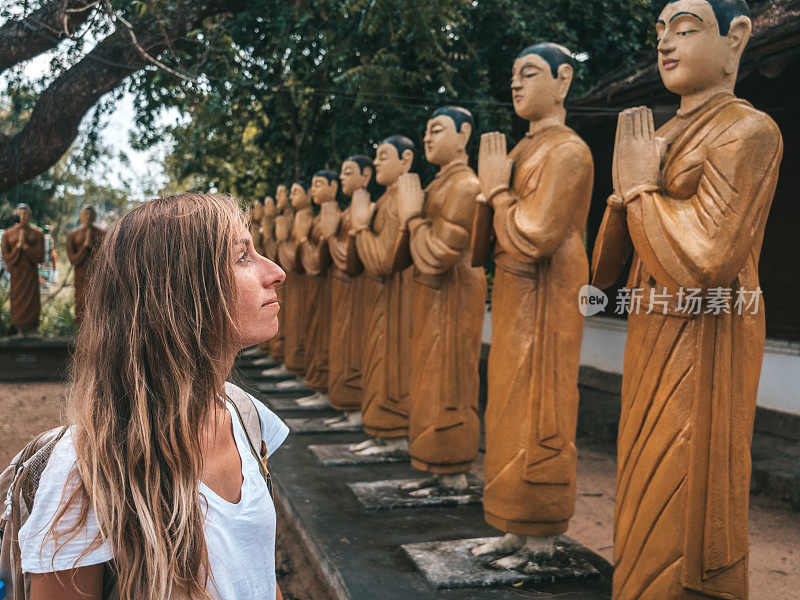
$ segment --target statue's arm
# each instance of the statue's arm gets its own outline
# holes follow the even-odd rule
[[[71,232],[68,236],[66,244],[67,255],[71,264],[75,266],[80,266],[86,259],[88,252],[88,246],[85,248],[78,248],[76,240],[76,232]]]
[[[369,229],[362,229],[356,233],[356,244],[359,256],[367,272],[375,276],[387,276],[408,266],[410,258],[408,247],[409,236],[407,230],[401,230],[399,221],[396,215],[387,215],[386,222],[380,232],[376,233]]]
[[[661,285],[671,288],[705,288],[730,286],[740,272],[751,249],[754,237],[761,231],[774,193],[783,149],[780,133],[775,124],[763,114],[755,113],[739,120],[724,133],[716,138],[707,152],[696,193],[689,199],[674,199],[660,192],[643,192],[627,203],[627,224],[634,246],[645,267]]]
[[[576,142],[566,142],[557,146],[548,155],[535,189],[519,199],[512,190],[500,193],[493,201],[495,210],[494,225],[497,241],[505,251],[518,260],[529,263],[538,261],[553,254],[563,241],[576,212],[588,206],[593,183],[593,166],[591,155],[585,146]]]
[[[10,242],[8,233],[6,231],[0,239],[0,250],[2,254],[2,258],[5,263],[10,266],[16,265],[20,258],[22,253],[21,249],[17,248],[15,244],[13,246]]]
[[[354,277],[360,275],[364,270],[364,266],[359,256],[356,243],[356,236],[348,234],[345,241],[343,243],[344,247],[345,271],[349,276]]]
[[[592,285],[600,289],[605,289],[612,286],[618,279],[632,250],[632,246],[627,226],[626,213],[623,207],[609,204],[605,211],[602,222],[595,241],[591,264],[592,280]]]
[[[44,239],[44,234],[41,232],[37,232],[35,243],[23,249],[23,251],[29,260],[34,264],[38,264],[44,261],[45,248]]]
[[[328,241],[319,235],[318,227],[315,225],[308,239],[303,242],[300,248],[301,259],[305,272],[311,275],[320,275],[325,273],[330,263],[330,257],[328,245]]]
[[[445,201],[441,215],[434,219],[414,218],[409,223],[411,256],[415,265],[422,273],[433,275],[445,273],[456,265],[470,244],[470,239],[475,199],[480,191],[480,185],[477,179],[470,177],[456,182]]]

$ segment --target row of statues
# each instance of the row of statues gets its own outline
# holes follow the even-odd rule
[[[39,266],[45,259],[45,239],[42,229],[31,224],[32,210],[27,204],[21,203],[14,209],[18,222],[5,231],[0,239],[2,259],[8,269],[10,277],[10,321],[20,335],[29,335],[35,332],[39,324],[41,309]],[[105,232],[94,225],[96,214],[94,207],[87,205],[81,209],[79,218],[81,223],[79,227],[69,232],[66,243],[68,258],[74,269],[75,313],[79,324],[83,319],[90,259],[102,242]]]
[[[553,43],[523,49],[512,65],[511,88],[515,113],[530,123],[525,137],[508,153],[504,134],[488,132],[481,137],[477,175],[468,165],[467,147],[476,127],[469,111],[460,107],[438,108],[426,123],[424,156],[440,170],[424,190],[412,169],[417,149],[407,136],[389,136],[378,145],[373,160],[359,154],[344,161],[339,172],[318,171],[309,184],[299,180],[253,210],[253,234],[264,253],[287,271],[280,334],[263,347],[292,374],[303,375],[315,394],[299,403],[329,403],[342,414],[327,423],[331,427],[362,422],[369,440],[352,448],[355,453],[376,454],[408,450],[412,465],[429,476],[408,486],[418,495],[463,489],[479,447],[478,370],[487,285],[481,267],[491,255],[497,265],[491,302],[492,340],[488,364],[484,509],[486,521],[505,534],[472,553],[501,555],[494,566],[509,569],[552,554],[556,536],[566,531],[575,506],[579,356],[584,322],[577,298],[591,276],[583,237],[595,175],[590,149],[565,122],[565,101],[575,72],[570,52]],[[623,377],[615,516],[614,598],[747,598],[747,513],[750,467],[749,451],[765,332],[763,308],[753,313],[681,314],[672,302],[663,310],[642,310],[629,316]],[[601,288],[612,286],[632,259],[628,286],[678,297],[684,288],[750,290],[758,288],[758,258],[782,153],[781,135],[771,118],[733,95],[739,62],[752,28],[744,0],[676,0],[666,3],[657,23],[659,71],[667,88],[681,97],[679,114],[656,131],[649,109],[634,108],[620,114],[613,163],[613,188],[592,257],[591,283]],[[374,203],[366,189],[373,175],[385,191]],[[336,201],[339,191],[349,200],[342,211]]]

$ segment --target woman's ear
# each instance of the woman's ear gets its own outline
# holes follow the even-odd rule
[[[751,36],[752,30],[752,23],[751,19],[745,16],[738,16],[731,22],[728,34],[725,39],[727,44],[728,55],[725,60],[724,65],[725,72],[730,75],[735,74],[738,70],[741,58],[744,51]]]

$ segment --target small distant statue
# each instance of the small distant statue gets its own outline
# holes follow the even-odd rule
[[[28,204],[21,203],[16,206],[15,215],[19,218],[19,222],[8,229],[3,235],[0,244],[3,260],[8,267],[10,275],[10,288],[11,322],[20,336],[32,334],[37,329],[40,318],[41,306],[38,265],[44,261],[44,235],[41,229],[31,225],[32,211]]]
[[[105,231],[95,226],[96,216],[96,209],[90,205],[86,205],[81,209],[79,217],[81,226],[69,232],[67,239],[66,246],[68,257],[74,268],[75,313],[78,324],[82,322],[84,316],[89,269],[92,257],[100,246],[105,236]]]

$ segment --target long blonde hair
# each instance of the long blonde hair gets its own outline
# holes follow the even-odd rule
[[[74,536],[85,523],[90,507],[97,516],[102,536],[113,547],[113,567],[121,600],[189,598],[209,599],[209,559],[203,531],[204,508],[198,491],[202,470],[200,431],[209,420],[228,373],[226,358],[236,352],[234,315],[236,292],[230,252],[247,220],[233,198],[212,195],[184,194],[148,202],[125,215],[112,227],[94,259],[85,316],[77,341],[73,382],[68,405],[68,420],[72,425],[80,482],[56,517],[57,522],[74,502],[82,506],[78,523],[61,533],[52,528],[57,546],[60,538]]]

